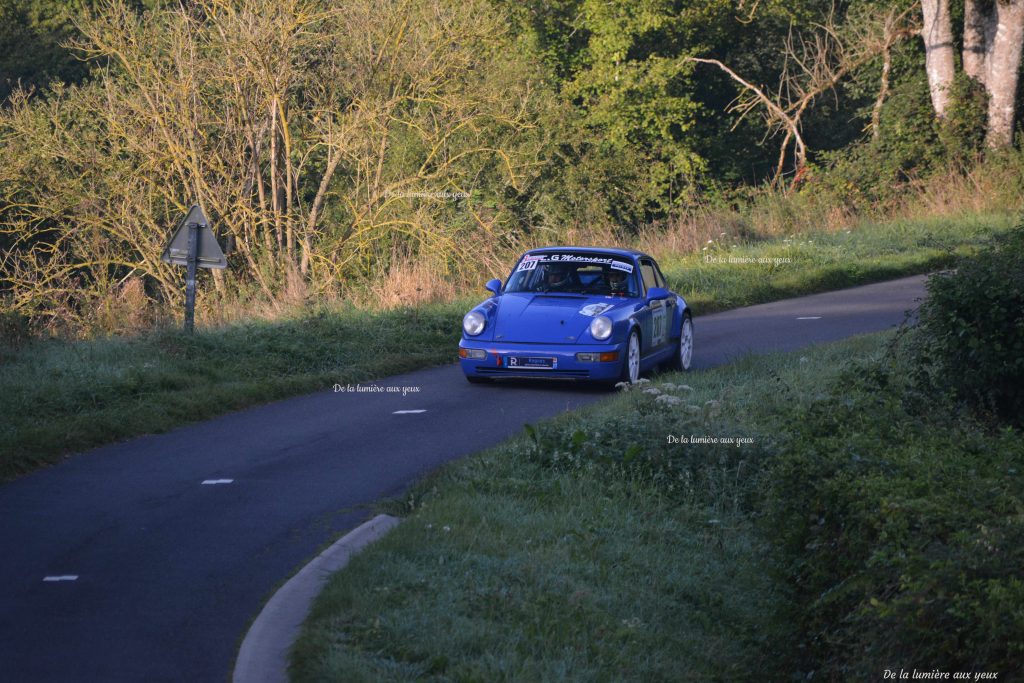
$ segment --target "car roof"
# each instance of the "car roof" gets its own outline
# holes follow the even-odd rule
[[[652,258],[647,254],[636,250],[610,247],[590,247],[568,246],[547,246],[530,250],[525,253],[534,254],[553,253],[569,251],[583,253],[606,254],[635,258],[645,257]]]

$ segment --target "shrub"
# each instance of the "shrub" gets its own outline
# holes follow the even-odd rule
[[[929,297],[921,307],[920,368],[936,388],[950,390],[975,410],[1020,426],[1024,417],[1024,225],[1005,235],[999,236],[976,256],[960,259],[956,271],[933,276],[928,283]]]
[[[1015,679],[1024,673],[1024,584],[1018,570],[1024,563],[1024,443],[1013,429],[990,433],[968,420],[952,420],[949,404],[906,401],[915,389],[906,382],[901,365],[854,367],[829,393],[806,408],[795,409],[788,423],[793,426],[770,473],[766,531],[780,546],[783,577],[793,588],[803,645],[791,667],[815,670],[815,680],[879,680],[885,670],[997,671],[1000,679]]]
[[[812,181],[804,186],[803,191],[827,195],[833,201],[859,213],[883,215],[907,200],[910,187],[918,180],[932,176],[936,170],[945,167],[946,161],[926,82],[921,79],[910,79],[895,86],[881,113],[878,135],[832,151],[821,152],[817,157],[816,168],[812,169]]]
[[[14,350],[20,348],[31,337],[31,329],[30,322],[27,316],[16,311],[0,309],[0,349],[5,347]]]

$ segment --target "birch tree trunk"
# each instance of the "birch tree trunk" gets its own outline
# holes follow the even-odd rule
[[[950,92],[955,73],[954,50],[949,0],[921,0],[923,20],[922,36],[926,53],[926,67],[933,108],[938,118],[944,118],[949,102]]]
[[[989,93],[988,125],[986,143],[991,148],[1010,146],[1013,141],[1016,97],[1024,38],[1024,0],[996,0],[993,15],[994,37],[987,51],[987,79],[985,83]]]

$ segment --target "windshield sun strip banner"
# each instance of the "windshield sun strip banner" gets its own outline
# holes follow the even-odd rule
[[[573,254],[540,254],[524,256],[516,271],[532,270],[536,268],[537,263],[580,263],[600,265],[608,265],[615,269],[629,273],[633,273],[633,265],[629,263],[610,258]]]

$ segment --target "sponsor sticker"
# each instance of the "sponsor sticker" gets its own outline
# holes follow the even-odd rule
[[[612,258],[606,258],[574,254],[546,254],[542,256],[544,261],[548,262],[577,262],[603,264],[612,264]]]
[[[597,303],[595,304],[589,304],[580,309],[579,313],[583,315],[595,317],[602,314],[604,312],[613,307],[613,304],[603,303]]]

